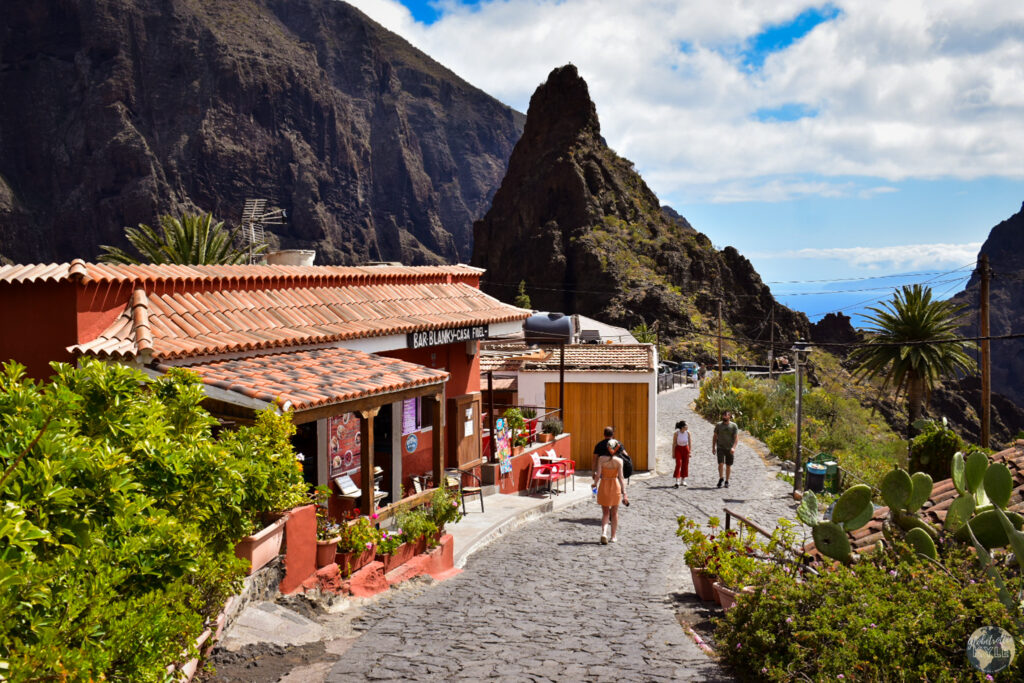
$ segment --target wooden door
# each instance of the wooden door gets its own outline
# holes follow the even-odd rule
[[[572,457],[578,469],[588,470],[592,469],[593,446],[603,438],[603,428],[610,425],[615,426],[616,438],[624,443],[633,461],[634,469],[640,471],[648,469],[648,385],[643,383],[609,384],[585,383],[565,383],[565,414],[563,418],[564,430],[572,435]],[[559,384],[555,383],[545,383],[545,405],[558,406]]]
[[[455,460],[450,466],[456,466],[461,469],[471,468],[482,463],[482,443],[480,419],[481,415],[481,394],[477,392],[448,399],[447,423],[450,442],[450,450]]]

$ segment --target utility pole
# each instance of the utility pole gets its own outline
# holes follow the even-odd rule
[[[808,345],[801,340],[795,343],[792,349],[794,354],[796,375],[796,386],[795,399],[796,421],[795,460],[794,481],[794,494],[798,491],[802,491],[803,476],[802,461],[802,384],[801,355]]]
[[[722,339],[722,303],[720,298],[717,303],[717,313],[718,335],[718,365],[719,377],[721,378],[723,374],[723,362]]]
[[[990,348],[989,306],[990,272],[988,256],[981,253],[978,260],[978,269],[980,277],[980,336],[982,337],[980,346],[981,402],[981,424],[980,445],[984,448],[988,448],[990,439],[991,391],[991,378],[990,371],[991,367]]]
[[[768,352],[768,376],[769,380],[773,379],[774,346],[774,305],[772,305],[770,319],[770,344]]]

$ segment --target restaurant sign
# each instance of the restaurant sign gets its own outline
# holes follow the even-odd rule
[[[461,327],[409,333],[407,337],[407,346],[412,349],[417,349],[441,345],[484,339],[488,337],[489,329],[487,325]]]

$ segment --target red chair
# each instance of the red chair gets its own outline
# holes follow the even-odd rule
[[[562,459],[553,464],[559,469],[559,480],[571,479],[573,484],[573,490],[575,490],[575,464],[573,460],[569,459]],[[559,457],[553,449],[548,449],[546,455],[550,458],[554,459]],[[567,491],[564,482],[563,484],[563,490]]]
[[[556,475],[555,466],[541,463],[539,455],[535,452],[531,453],[532,461],[529,477],[528,490],[533,490],[534,486],[534,482],[540,481],[542,482],[546,481],[549,497],[551,494],[551,482],[556,479]]]

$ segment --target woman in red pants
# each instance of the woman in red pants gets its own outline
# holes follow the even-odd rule
[[[686,478],[688,477],[688,466],[690,455],[690,435],[685,421],[680,421],[675,424],[676,429],[673,439],[673,456],[676,462],[674,474],[675,482],[675,488],[679,487],[681,482],[683,486],[687,486]]]

